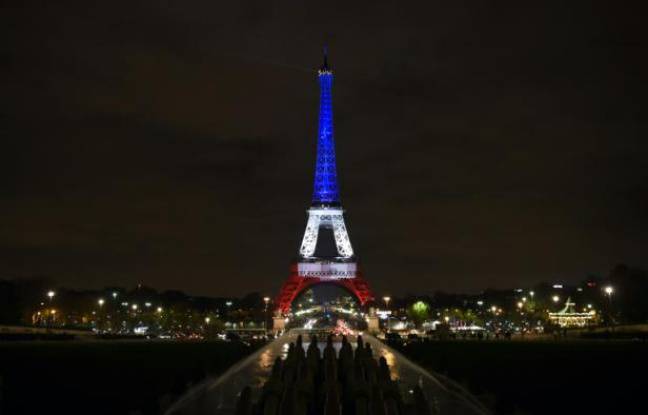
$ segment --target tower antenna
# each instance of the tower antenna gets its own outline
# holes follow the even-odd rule
[[[328,46],[326,43],[323,48],[323,64],[321,68],[322,71],[327,71],[329,70],[328,61]]]

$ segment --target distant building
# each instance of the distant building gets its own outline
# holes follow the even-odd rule
[[[571,298],[568,298],[563,309],[554,313],[548,313],[551,322],[565,328],[576,327],[584,327],[592,323],[595,317],[595,312],[594,310],[587,312],[577,312],[575,309],[575,303],[571,302]]]

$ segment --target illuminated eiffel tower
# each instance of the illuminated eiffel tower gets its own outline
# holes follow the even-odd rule
[[[311,206],[308,210],[308,219],[298,258],[291,266],[291,272],[276,301],[277,311],[281,313],[287,313],[297,295],[309,287],[323,283],[335,284],[344,288],[356,296],[362,306],[374,298],[366,281],[361,277],[344,219],[344,211],[341,205],[337,177],[333,124],[332,93],[333,73],[328,64],[326,52],[323,64],[317,73],[320,86],[319,130],[313,194]]]

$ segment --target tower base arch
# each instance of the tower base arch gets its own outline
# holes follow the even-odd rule
[[[354,295],[362,306],[375,299],[371,290],[367,282],[357,270],[352,277],[344,277],[325,275],[320,276],[314,275],[304,275],[299,270],[299,264],[294,263],[291,267],[291,272],[289,276],[282,286],[280,292],[275,301],[275,312],[282,315],[288,313],[294,300],[300,293],[313,286],[321,284],[326,284],[335,285],[345,289]]]

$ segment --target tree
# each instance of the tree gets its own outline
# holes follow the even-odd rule
[[[417,301],[411,305],[408,309],[408,316],[414,323],[418,328],[426,320],[429,318],[429,305],[422,301]]]

